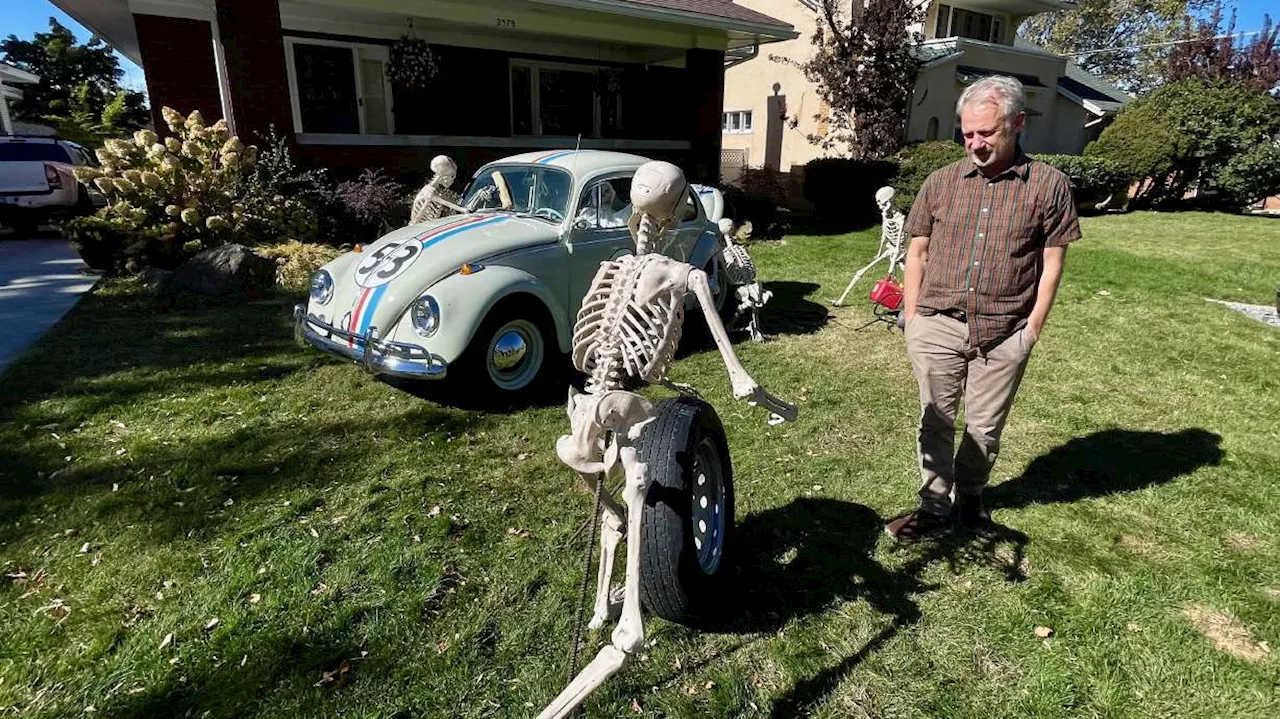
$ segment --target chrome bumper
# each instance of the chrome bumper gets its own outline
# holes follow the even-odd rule
[[[447,362],[418,345],[376,339],[376,327],[371,327],[362,335],[335,327],[306,312],[306,306],[299,304],[294,309],[294,329],[296,341],[303,346],[310,346],[335,356],[354,361],[370,373],[417,379],[443,379],[447,372]]]

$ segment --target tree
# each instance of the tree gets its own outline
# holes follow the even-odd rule
[[[1225,209],[1238,209],[1258,192],[1275,187],[1274,167],[1280,166],[1274,138],[1280,127],[1280,101],[1236,83],[1190,79],[1167,84],[1128,105],[1086,150],[1086,154],[1108,157],[1121,165],[1140,185],[1133,202],[1138,206],[1178,204],[1189,189],[1216,190]]]
[[[101,137],[121,134],[147,126],[150,118],[144,94],[121,87],[119,83],[124,73],[111,49],[97,37],[80,45],[71,31],[50,17],[50,32],[35,34],[31,40],[22,40],[11,34],[0,43],[4,61],[40,76],[40,83],[23,88],[24,97],[13,106],[15,118],[53,124],[67,137],[98,144]]]
[[[920,35],[908,33],[908,26],[921,22],[923,12],[908,0],[871,0],[859,17],[846,19],[837,0],[822,0],[819,20],[812,39],[814,53],[803,63],[775,55],[769,59],[797,66],[814,85],[828,112],[829,131],[825,136],[809,135],[809,141],[826,149],[846,145],[857,158],[878,159],[895,154],[903,144],[909,103],[919,65],[914,48],[922,39]],[[792,117],[789,122],[795,128],[798,118]]]
[[[1184,18],[1183,37],[1188,40],[1173,47],[1167,61],[1166,77],[1171,82],[1185,79],[1218,80],[1230,81],[1260,92],[1272,91],[1280,82],[1280,52],[1277,48],[1277,41],[1280,37],[1280,27],[1273,27],[1269,15],[1264,15],[1263,28],[1250,42],[1236,36],[1236,15],[1234,9],[1225,31],[1221,26],[1223,8],[1220,0],[1215,5],[1209,19],[1198,23],[1194,29],[1190,17]]]
[[[1191,13],[1207,9],[1213,0],[1079,0],[1073,9],[1036,15],[1026,20],[1019,29],[1020,35],[1052,52],[1069,56],[1083,68],[1100,75],[1130,91],[1141,92],[1163,84],[1169,45],[1140,48],[1136,47],[1168,42],[1181,36],[1185,18]]]

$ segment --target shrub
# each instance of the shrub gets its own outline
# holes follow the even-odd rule
[[[1223,205],[1237,211],[1265,197],[1280,193],[1280,146],[1273,142],[1264,142],[1231,158],[1215,175],[1215,184]]]
[[[375,170],[365,169],[356,180],[340,183],[334,194],[351,221],[350,231],[354,234],[346,236],[343,241],[363,241],[375,239],[379,236],[407,224],[409,208],[404,187],[390,178],[380,168]]]
[[[1053,166],[1067,175],[1071,182],[1074,198],[1078,207],[1089,211],[1099,203],[1116,193],[1122,193],[1126,190],[1131,178],[1130,174],[1116,162],[1101,156],[1051,155],[1034,155],[1035,158]]]
[[[844,158],[819,158],[806,163],[804,178],[804,194],[806,199],[814,205],[816,213],[822,224],[834,229],[868,226],[881,220],[874,199],[874,194],[881,187],[889,184],[898,172],[898,165],[894,162],[882,160],[860,160]]]
[[[342,254],[342,250],[326,245],[291,240],[285,243],[259,248],[256,253],[276,263],[276,284],[290,291],[308,291],[310,278],[313,272]]]
[[[206,127],[198,110],[185,117],[167,106],[162,112],[173,135],[163,141],[151,130],[136,131],[131,142],[113,138],[96,151],[101,167],[76,167],[76,179],[95,186],[109,198],[109,204],[96,213],[101,221],[72,224],[69,238],[83,247],[118,248],[123,254],[110,263],[114,269],[136,270],[148,264],[169,266],[200,250],[230,242],[244,242],[306,233],[311,218],[304,204],[281,195],[267,196],[254,192],[250,179],[258,152],[229,133],[223,120]]]
[[[136,227],[131,220],[112,215],[89,215],[71,219],[61,225],[61,231],[89,268],[112,273],[119,273],[129,269],[139,269],[146,265],[170,268],[180,263],[182,258],[182,248],[165,237],[163,228],[149,227]]]
[[[1086,155],[1106,157],[1115,161],[1134,179],[1145,180],[1133,201],[1141,206],[1180,203],[1190,187],[1209,188],[1227,166],[1242,167],[1252,161],[1234,159],[1239,155],[1265,151],[1255,150],[1260,144],[1267,142],[1280,126],[1280,104],[1273,98],[1232,83],[1186,80],[1166,85],[1129,105],[1086,151]],[[1218,195],[1224,209],[1238,209],[1239,189]],[[1258,161],[1265,161],[1265,154],[1258,154]]]
[[[907,146],[897,155],[898,172],[892,183],[897,193],[895,203],[904,213],[909,210],[923,182],[932,172],[965,157],[965,151],[963,146],[951,141],[933,141]]]
[[[779,239],[790,230],[785,215],[779,208],[787,205],[787,191],[782,174],[773,170],[758,168],[743,168],[739,181],[741,187],[728,186],[721,189],[726,201],[726,215],[739,224],[750,222],[753,228],[753,236],[757,239]]]

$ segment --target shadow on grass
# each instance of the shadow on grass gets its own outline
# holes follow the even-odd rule
[[[1105,430],[1071,440],[1032,460],[1022,475],[989,489],[986,493],[987,502],[993,507],[1014,508],[1033,504],[1073,502],[1084,498],[1104,496],[1167,483],[1205,466],[1216,466],[1222,462],[1224,453],[1220,446],[1221,436],[1200,428],[1190,428],[1171,433],[1117,429]]]

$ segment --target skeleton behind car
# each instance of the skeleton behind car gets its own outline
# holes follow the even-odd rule
[[[882,261],[888,260],[888,274],[892,276],[904,262],[906,249],[904,241],[905,225],[905,218],[901,212],[893,208],[892,201],[897,192],[891,187],[886,186],[879,189],[875,195],[876,202],[882,213],[882,230],[880,244],[877,254],[873,260],[857,271],[841,296],[831,303],[835,306],[841,306],[852,288],[865,273]]]
[[[625,578],[621,593],[620,619],[608,643],[539,716],[543,719],[565,717],[581,704],[588,694],[617,672],[644,641],[640,593],[641,519],[649,484],[648,465],[641,460],[636,444],[644,428],[657,416],[652,402],[625,389],[637,381],[689,392],[691,388],[673,383],[666,377],[683,329],[686,296],[695,295],[731,379],[734,396],[770,410],[770,424],[795,419],[796,408],[768,394],[750,377],[737,358],[718,314],[706,273],[698,268],[657,253],[666,244],[670,230],[677,224],[676,214],[688,191],[682,171],[667,162],[648,162],[636,171],[631,188],[633,211],[628,226],[636,244],[636,254],[602,263],[582,303],[573,335],[573,364],[588,376],[583,393],[571,388],[567,410],[572,431],[557,440],[557,455],[601,496],[601,549],[595,605],[589,628],[600,629],[618,607],[610,590],[615,551],[623,536],[627,537]],[[621,504],[603,489],[608,475],[620,467],[625,477]]]

